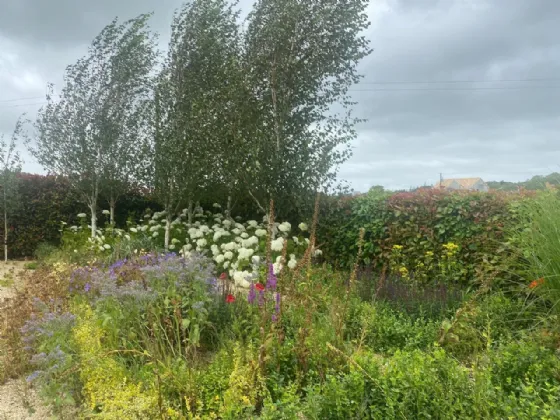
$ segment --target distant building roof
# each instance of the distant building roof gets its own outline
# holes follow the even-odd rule
[[[452,188],[456,185],[460,186],[460,188],[465,189],[471,189],[479,182],[485,183],[479,176],[475,178],[454,178],[446,179],[441,182],[439,182],[434,186],[437,188],[447,188],[452,187]]]

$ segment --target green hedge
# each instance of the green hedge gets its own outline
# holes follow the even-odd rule
[[[402,246],[401,264],[412,267],[424,258],[427,252],[433,252],[436,257],[445,253],[444,244],[451,242],[459,246],[456,257],[463,269],[462,279],[472,279],[477,268],[483,263],[496,264],[502,261],[500,257],[504,251],[505,231],[516,219],[511,203],[521,199],[523,195],[507,193],[448,192],[440,190],[424,189],[415,192],[391,194],[379,191],[375,191],[355,197],[328,198],[323,208],[318,231],[318,241],[326,260],[338,267],[349,268],[354,264],[358,251],[358,239],[360,227],[366,230],[361,264],[379,270],[390,267],[394,245]]]
[[[69,184],[64,178],[53,176],[47,176],[22,173],[18,177],[18,188],[19,202],[16,210],[9,219],[9,258],[18,258],[32,256],[39,243],[46,242],[58,245],[61,237],[60,230],[62,221],[71,224],[77,224],[77,213],[88,212],[87,207],[78,200],[78,196],[72,191]],[[116,214],[117,224],[122,226],[128,217],[138,218],[148,206],[158,211],[159,207],[154,201],[138,192],[131,192],[122,198],[117,205]],[[104,202],[100,202],[100,222],[104,220],[101,215],[101,210],[107,207]],[[3,244],[4,231],[2,222],[0,228],[0,239]]]

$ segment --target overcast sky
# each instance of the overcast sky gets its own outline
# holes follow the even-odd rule
[[[351,90],[356,102],[356,116],[369,120],[358,127],[358,139],[353,146],[355,155],[341,168],[340,175],[361,191],[378,184],[391,188],[402,188],[435,183],[439,177],[480,176],[486,180],[523,180],[533,175],[560,171],[560,0],[372,0],[369,13],[372,24],[367,34],[375,51],[359,65],[365,79]],[[160,34],[162,46],[167,44],[172,13],[182,2],[177,0],[0,0],[0,133],[10,134],[19,115],[25,111],[31,119],[43,102],[47,83],[52,82],[61,88],[64,69],[85,53],[88,43],[115,16],[125,19],[147,12],[155,12],[150,25]],[[26,155],[25,171],[41,173],[41,168]],[[241,5],[246,12],[252,4],[252,0],[242,0]]]

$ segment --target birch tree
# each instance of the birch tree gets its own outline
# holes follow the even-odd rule
[[[367,0],[258,0],[248,19],[248,27],[245,37],[245,67],[256,101],[249,105],[258,107],[251,114],[254,119],[251,145],[246,151],[244,182],[250,195],[264,213],[271,197],[284,209],[299,197],[309,196],[311,192],[323,187],[335,178],[337,166],[350,156],[349,142],[355,138],[354,126],[357,121],[351,117],[352,102],[348,96],[348,88],[360,80],[356,64],[371,51],[363,32],[369,25],[366,14]]]
[[[4,135],[0,136],[0,187],[2,191],[2,204],[4,239],[4,262],[8,261],[9,218],[12,212],[16,207],[18,198],[17,193],[17,189],[18,175],[21,171],[23,161],[17,148],[18,140],[22,139],[22,120],[18,120],[13,133],[9,141],[5,141]]]
[[[137,107],[148,91],[147,82],[154,61],[153,40],[147,29],[147,14],[120,24],[115,18],[94,40],[85,56],[66,69],[65,84],[57,101],[52,94],[47,96],[48,104],[40,110],[35,124],[36,132],[36,144],[30,151],[49,172],[65,176],[89,208],[91,215],[91,236],[95,237],[97,229],[97,214],[99,197],[103,187],[107,190],[113,213],[117,197],[116,186],[126,184],[134,169],[133,151],[130,147],[134,137],[135,126],[130,124],[137,114]]]
[[[219,160],[215,140],[223,130],[222,117],[229,111],[223,106],[228,102],[224,93],[229,83],[226,70],[237,51],[236,39],[237,35],[236,15],[232,7],[223,0],[195,0],[184,5],[174,18],[168,56],[158,84],[155,105],[155,137],[154,148],[155,170],[155,190],[166,210],[165,247],[169,245],[169,234],[172,218],[182,206],[187,205],[189,221],[191,221],[193,205],[199,195],[205,190],[211,188],[216,179],[216,171]]]

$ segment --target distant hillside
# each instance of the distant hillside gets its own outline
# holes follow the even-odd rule
[[[560,186],[560,173],[555,172],[545,176],[535,176],[530,179],[526,181],[520,182],[496,181],[486,182],[491,189],[505,191],[516,191],[520,187],[529,190],[542,190],[546,189],[547,183],[556,186]]]

